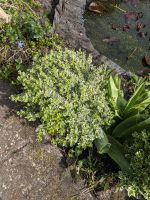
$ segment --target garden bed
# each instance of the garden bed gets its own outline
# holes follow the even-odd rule
[[[28,4],[24,1],[14,0],[15,5],[9,5],[8,13],[13,17],[10,24],[4,24],[1,32],[3,49],[2,47],[1,73],[2,78],[6,78],[18,88],[17,94],[11,96],[11,100],[22,104],[21,109],[16,113],[21,117],[25,118],[29,121],[36,122],[36,126],[37,140],[47,145],[55,144],[60,148],[62,153],[66,158],[65,164],[70,170],[74,180],[79,180],[82,176],[86,181],[87,188],[80,193],[86,194],[92,191],[96,198],[113,199],[127,199],[127,195],[123,193],[116,193],[114,196],[115,187],[128,189],[129,194],[134,196],[143,195],[148,199],[149,197],[148,179],[149,175],[149,162],[147,161],[149,153],[149,127],[150,122],[149,113],[149,108],[150,96],[148,88],[148,81],[133,75],[130,80],[122,81],[124,79],[109,70],[112,69],[122,76],[129,77],[131,74],[127,72],[114,63],[109,59],[95,50],[89,38],[87,38],[84,23],[83,15],[88,2],[79,0],[75,1],[60,1],[52,6],[48,1],[44,1],[46,10],[48,11],[55,8],[55,12],[50,13],[53,20],[53,30],[49,22],[48,17],[48,13],[42,12],[39,6],[33,1]],[[94,199],[95,197],[90,195],[87,199]],[[141,152],[139,158],[138,156],[137,151]],[[64,39],[63,43],[60,37],[60,35]],[[93,58],[87,54],[91,53]],[[144,175],[147,178],[141,179]],[[21,14],[18,12],[21,8]]]

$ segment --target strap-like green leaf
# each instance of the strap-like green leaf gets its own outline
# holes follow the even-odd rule
[[[128,118],[123,121],[118,125],[116,127],[113,131],[112,133],[113,137],[118,138],[120,138],[124,136],[126,132],[127,133],[128,133],[128,129],[129,130],[136,125],[145,120],[144,116],[140,114],[138,114],[134,116]]]
[[[107,136],[103,130],[101,130],[100,133],[100,137],[95,140],[95,145],[97,149],[97,151],[99,154],[108,153],[109,156],[119,165],[122,170],[122,171],[129,172],[130,170],[130,166],[128,162],[125,157],[123,147],[119,142],[112,137],[111,136]]]
[[[116,75],[117,76],[111,77],[113,76],[110,76],[108,84],[108,93],[110,100],[111,103],[115,112],[116,112],[116,115],[118,115],[119,110],[120,112],[120,107],[122,107],[126,105],[125,98],[124,100],[123,94],[120,88],[121,86],[121,81],[120,77]]]
[[[97,139],[95,139],[94,143],[95,141],[95,145],[97,149],[97,152],[101,154],[105,153],[109,153],[108,152],[110,148],[110,144],[106,134],[105,133],[101,128],[99,136]]]
[[[112,137],[110,136],[108,136],[110,144],[111,144],[111,146],[109,150],[108,154],[120,167],[122,171],[126,172],[130,172],[130,165],[125,157],[124,150],[123,151],[123,146],[116,140]]]
[[[145,93],[144,89],[145,91],[144,86],[145,88],[145,82],[144,82],[140,85],[139,86],[136,90],[132,96],[129,100],[126,106],[125,111],[126,112],[128,112],[129,109],[133,107],[131,106],[134,106],[137,102],[141,96],[141,94],[142,96],[144,91]],[[141,100],[142,102],[142,99]]]
[[[119,95],[118,96],[116,104],[117,110],[120,117],[123,117],[124,113],[124,110],[126,106],[127,102],[123,96]]]
[[[144,129],[149,131],[150,129],[150,118],[149,118],[145,120],[143,120],[140,122],[135,123],[135,125],[130,127],[129,125],[128,128],[127,128],[123,131],[119,133],[121,134],[117,134],[117,138],[119,138],[123,140],[128,139],[129,139],[132,134],[132,133],[137,131],[139,132],[143,130],[144,130]]]
[[[116,101],[118,97],[118,90],[116,86],[112,76],[110,76],[108,84],[108,91],[110,98],[112,104],[115,109],[115,107]]]

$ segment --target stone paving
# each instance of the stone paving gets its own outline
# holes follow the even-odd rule
[[[38,144],[35,139],[35,129],[26,122],[26,121],[19,118],[14,114],[13,110],[16,110],[17,106],[8,99],[13,89],[4,81],[0,81],[0,200],[27,200],[25,199],[34,200],[60,200],[83,199],[93,199],[90,194],[86,195],[86,198],[82,197],[81,199],[79,196],[80,191],[84,185],[74,183],[71,176],[69,171],[62,164],[62,155],[59,150],[59,149],[49,144]]]

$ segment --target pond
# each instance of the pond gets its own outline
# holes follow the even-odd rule
[[[147,62],[145,62],[145,55],[149,60],[150,52],[150,0],[124,0],[117,4],[109,0],[101,0],[97,1],[102,9],[102,14],[96,14],[93,12],[87,11],[85,14],[85,26],[87,35],[91,40],[94,46],[98,51],[112,60],[126,70],[134,72],[142,70],[146,67],[149,67]]]

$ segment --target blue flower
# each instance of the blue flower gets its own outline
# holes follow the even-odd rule
[[[19,48],[23,48],[24,46],[24,45],[22,41],[18,41],[17,43]]]

